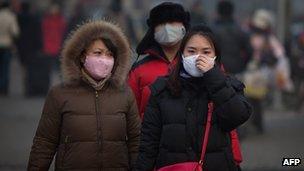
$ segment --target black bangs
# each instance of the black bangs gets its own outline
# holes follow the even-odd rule
[[[101,39],[105,45],[109,50],[110,51],[113,53],[114,60],[116,58],[118,53],[117,54],[118,49],[117,46],[115,46],[111,40],[107,38],[101,38]]]

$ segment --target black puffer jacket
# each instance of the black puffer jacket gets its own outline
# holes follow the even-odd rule
[[[151,95],[146,110],[142,127],[139,155],[137,162],[137,169],[141,171],[152,170],[154,166],[157,168],[181,162],[192,161],[198,161],[200,157],[200,153],[202,144],[202,136],[205,128],[206,118],[208,111],[208,102],[212,101],[215,107],[212,117],[212,122],[205,161],[206,170],[211,171],[232,171],[237,170],[233,160],[230,143],[229,132],[248,120],[252,110],[251,107],[243,95],[244,85],[236,79],[225,76],[217,66],[209,71],[201,78],[190,78],[188,79],[182,78],[182,92],[180,97],[176,97],[172,96],[167,86],[167,77],[160,77],[151,87]]]

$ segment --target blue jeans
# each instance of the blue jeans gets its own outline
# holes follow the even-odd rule
[[[0,48],[0,94],[5,95],[9,94],[8,93],[9,83],[9,77],[10,63],[12,54],[10,49]]]

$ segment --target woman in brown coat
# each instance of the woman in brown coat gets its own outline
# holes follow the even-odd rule
[[[127,39],[120,29],[115,25],[105,21],[93,21],[85,24],[78,28],[65,43],[62,54],[62,72],[64,80],[63,84],[54,87],[49,91],[38,127],[33,142],[28,165],[28,170],[48,170],[56,153],[55,170],[113,170],[118,171],[131,169],[138,153],[138,147],[140,126],[140,122],[135,100],[130,88],[125,83],[130,64],[130,48]]]

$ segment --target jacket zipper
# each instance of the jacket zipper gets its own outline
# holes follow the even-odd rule
[[[102,144],[101,140],[102,142],[101,131],[101,116],[99,106],[99,95],[97,90],[95,90],[95,108],[96,112],[97,124],[97,139],[99,150],[98,149],[98,153],[101,157],[102,146]],[[100,165],[102,168],[102,163],[100,159]]]
[[[65,136],[64,141],[64,149],[63,154],[61,160],[61,166],[64,167],[64,164],[67,152],[68,148],[69,136]]]

